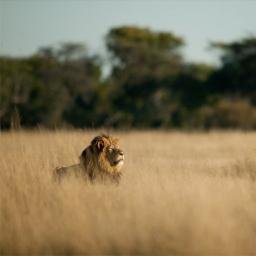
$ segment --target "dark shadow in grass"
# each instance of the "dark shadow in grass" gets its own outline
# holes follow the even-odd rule
[[[223,173],[222,171],[221,176],[228,177],[237,178],[241,178],[248,179],[254,181],[256,181],[256,161],[251,159],[244,159],[242,160],[238,160],[234,162],[234,163],[227,167],[223,168]]]

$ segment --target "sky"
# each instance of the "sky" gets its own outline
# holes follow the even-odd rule
[[[233,40],[238,40],[249,35],[256,35],[256,0],[242,0],[238,1],[228,0],[181,0],[177,1],[165,0],[82,0],[0,0],[0,55],[21,56],[27,56],[33,54],[42,46],[55,46],[63,42],[81,42],[86,44],[90,53],[104,53],[104,37],[111,28],[124,25],[134,25],[158,31],[168,31],[184,38],[186,43],[183,53],[186,60],[200,62],[217,63],[218,56],[216,52],[209,49],[209,42],[214,41],[220,41],[229,42]]]

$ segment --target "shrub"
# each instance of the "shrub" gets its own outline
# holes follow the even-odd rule
[[[206,128],[212,127],[217,128],[238,128],[246,130],[255,129],[256,127],[256,108],[251,105],[247,100],[241,99],[232,99],[234,100],[227,99],[223,99],[218,101],[213,107],[205,106],[199,109],[192,119],[195,126],[199,126]]]

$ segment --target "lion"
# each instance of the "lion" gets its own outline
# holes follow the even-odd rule
[[[77,176],[83,176],[87,180],[93,182],[98,180],[103,181],[109,181],[117,183],[120,181],[122,174],[121,170],[123,166],[124,162],[124,155],[123,151],[119,148],[118,139],[112,137],[104,134],[96,137],[92,140],[90,145],[83,150],[79,158],[79,163],[71,166],[64,166],[56,168],[54,174],[55,178],[60,181],[61,178],[66,175],[74,174]]]

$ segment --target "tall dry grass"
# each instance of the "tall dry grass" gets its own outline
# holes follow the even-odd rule
[[[55,166],[75,163],[80,152],[98,132],[94,131],[23,132],[0,133],[0,254],[41,254],[45,255],[66,254],[86,254],[91,255],[122,254],[217,255],[237,255],[256,254],[256,160],[256,133],[226,132],[197,133],[161,132],[147,132],[113,133],[120,138],[126,155],[125,172],[120,186],[104,185],[86,185],[81,179],[69,178],[59,185],[52,181],[52,171]]]

